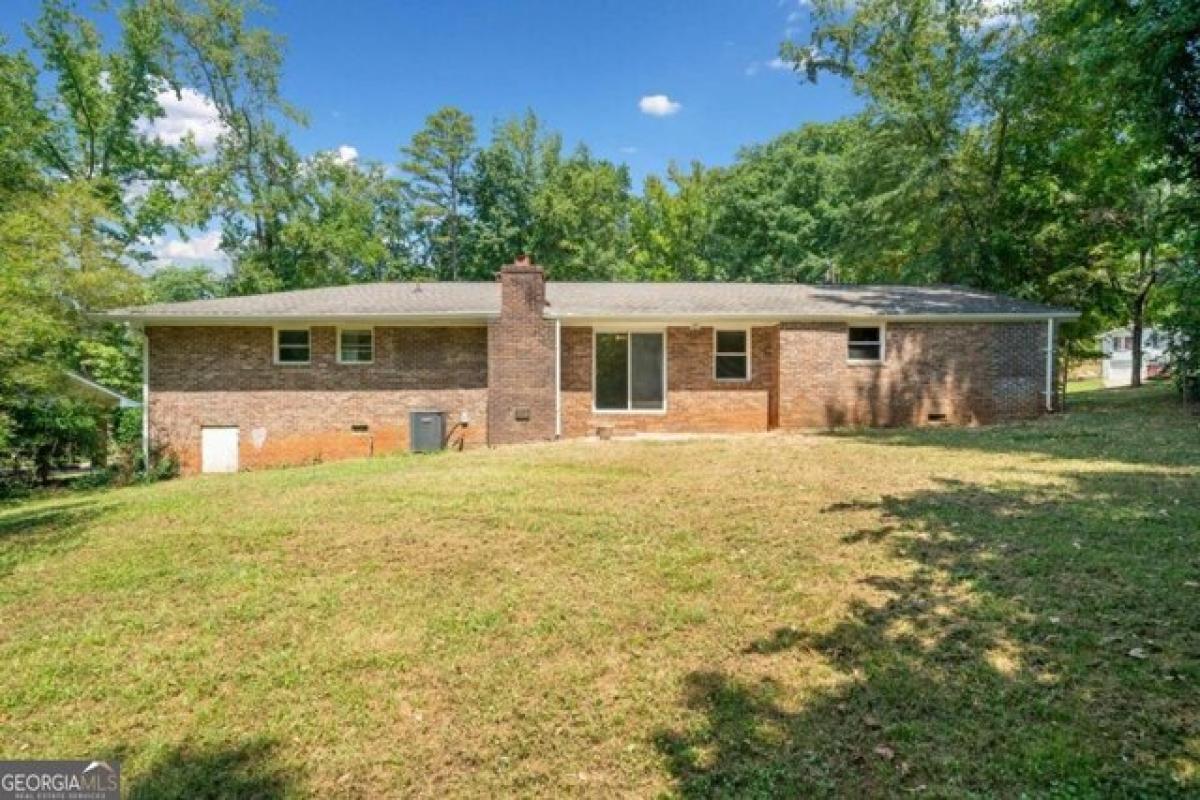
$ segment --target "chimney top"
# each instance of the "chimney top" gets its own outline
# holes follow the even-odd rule
[[[513,263],[503,266],[500,271],[502,274],[509,273],[543,273],[542,268],[532,263],[531,258],[526,254],[519,254],[514,259]]]

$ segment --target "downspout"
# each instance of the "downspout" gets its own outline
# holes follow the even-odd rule
[[[141,417],[143,470],[148,472],[150,468],[150,434],[149,415],[150,411],[149,394],[149,357],[150,353],[148,336],[143,325],[140,330],[142,341],[142,410]]]
[[[555,318],[555,362],[554,366],[555,376],[555,439],[562,439],[561,363],[561,318]]]
[[[1047,318],[1046,372],[1045,399],[1047,412],[1054,412],[1054,405],[1053,372],[1054,366],[1054,322],[1053,318]]]

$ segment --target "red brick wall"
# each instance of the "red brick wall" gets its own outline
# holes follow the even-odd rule
[[[1038,415],[1044,407],[1045,365],[1045,323],[996,324],[892,323],[887,325],[884,364],[848,364],[846,324],[837,323],[782,324],[780,332],[779,420],[782,427],[816,427],[846,425],[903,425],[927,423],[929,414],[944,414],[947,421],[959,424],[983,423]]]
[[[488,327],[488,373],[489,377],[488,430],[490,444],[504,444],[554,439],[556,424],[555,373],[554,367],[555,337],[554,322],[545,319],[545,283],[542,269],[526,263],[505,266],[501,271],[501,314]]]
[[[562,332],[562,378],[563,434],[568,437],[593,434],[598,426],[612,426],[619,431],[690,432],[758,431],[768,429],[773,418],[777,333],[774,327],[753,328],[751,338],[751,380],[744,382],[716,381],[714,376],[713,327],[671,327],[667,329],[667,400],[665,413],[597,413],[592,410],[593,329],[588,327],[563,327]]]
[[[449,411],[450,446],[513,442],[554,437],[554,326],[535,312],[543,303],[540,283],[521,274],[505,297],[505,314],[490,327],[376,327],[374,364],[337,365],[335,327],[312,327],[312,364],[291,366],[273,364],[274,333],[270,327],[152,327],[147,330],[150,348],[150,422],[152,442],[176,455],[186,473],[200,469],[200,427],[234,425],[240,428],[240,463],[243,468],[351,457],[408,449],[408,411],[427,408]],[[562,407],[564,436],[588,435],[604,424],[622,431],[706,432],[830,426],[924,424],[930,414],[943,414],[948,422],[968,424],[1034,416],[1044,409],[1045,323],[1013,324],[890,323],[887,327],[884,365],[847,364],[845,323],[791,323],[752,330],[751,380],[719,383],[713,376],[713,328],[670,327],[667,331],[668,387],[665,413],[597,413],[592,411],[592,328],[562,327]],[[351,432],[356,423],[370,426],[366,434]],[[529,409],[528,421],[518,420],[517,409]]]
[[[243,468],[310,462],[408,449],[408,411],[427,409],[447,410],[451,447],[486,442],[487,404],[487,329],[480,327],[436,328],[376,327],[373,365],[337,365],[334,327],[312,327],[310,365],[274,365],[274,332],[268,327],[148,327],[150,354],[150,422],[152,443],[173,453],[185,472],[199,471],[201,426],[239,426],[240,464]],[[356,423],[370,426],[366,435],[350,431]],[[463,411],[470,417],[465,427],[459,424]]]

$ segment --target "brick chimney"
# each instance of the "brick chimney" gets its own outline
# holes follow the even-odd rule
[[[513,263],[503,267],[498,276],[501,287],[501,305],[499,317],[490,323],[488,335],[488,440],[491,445],[554,439],[556,426],[555,347],[554,325],[545,316],[545,279],[543,270],[524,256],[519,256]]]
[[[530,314],[540,319],[543,315],[545,303],[545,283],[544,272],[541,267],[533,265],[527,255],[519,255],[512,263],[501,268],[498,278],[501,284],[501,316],[508,314]]]

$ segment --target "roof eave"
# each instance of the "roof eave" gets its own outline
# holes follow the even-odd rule
[[[628,322],[676,324],[702,324],[707,322],[733,323],[738,322],[768,324],[772,323],[836,322],[1043,322],[1047,320],[1068,321],[1080,318],[1080,312],[1058,310],[1033,312],[954,313],[912,314],[857,314],[851,313],[795,315],[734,313],[720,314],[706,313],[668,314],[654,313],[613,315],[590,313],[548,313],[548,317],[570,325],[609,324]]]
[[[261,326],[298,325],[325,326],[360,324],[409,326],[427,324],[485,325],[497,315],[493,312],[472,311],[428,314],[323,314],[187,315],[163,315],[110,312],[90,315],[95,320],[131,324],[141,326]]]

